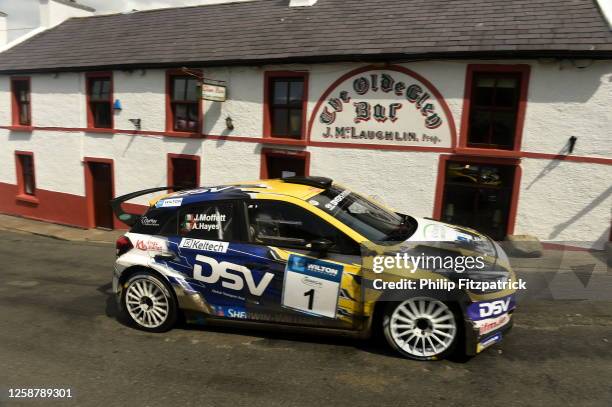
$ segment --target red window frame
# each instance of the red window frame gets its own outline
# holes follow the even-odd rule
[[[525,64],[510,65],[488,64],[471,64],[467,67],[461,128],[459,148],[468,150],[472,149],[483,150],[514,151],[521,151],[521,146],[525,115],[528,101],[528,92],[530,73],[530,66]],[[472,110],[472,96],[474,80],[475,76],[483,74],[489,74],[493,75],[508,74],[515,75],[520,79],[518,104],[517,108],[515,130],[513,144],[511,149],[501,148],[486,145],[474,146],[470,145],[469,137],[470,131],[470,121]]]
[[[304,161],[304,168],[305,176],[309,176],[310,172],[310,152],[306,151],[287,150],[275,149],[271,149],[263,148],[261,151],[260,178],[264,180],[269,178],[268,169],[268,157],[296,158],[298,158]]]
[[[192,132],[192,131],[175,130],[174,123],[174,115],[172,95],[172,79],[178,77],[186,77],[191,79],[195,79],[192,75],[188,75],[182,70],[173,69],[173,70],[166,70],[166,135],[180,137],[200,137],[202,133],[203,123],[203,101],[201,97],[198,98],[198,122],[196,126],[197,130]],[[196,75],[202,76],[203,75],[201,70],[192,70],[190,72]]]
[[[263,132],[265,138],[269,138],[295,140],[305,141],[307,130],[307,117],[309,82],[309,72],[283,71],[267,71],[264,75],[264,125]],[[271,99],[273,96],[271,89],[272,84],[275,80],[284,79],[294,79],[299,78],[303,79],[302,112],[302,118],[301,133],[299,138],[287,135],[272,135],[272,122],[273,124]]]
[[[17,184],[17,200],[33,203],[38,203],[37,195],[36,180],[34,157],[33,152],[25,151],[15,151],[16,172]],[[26,169],[24,165],[25,157],[28,159],[31,166],[31,184],[28,189],[27,178]],[[31,192],[27,192],[29,188]]]
[[[30,128],[32,125],[32,113],[31,90],[31,77],[12,77],[11,82],[12,127],[23,128]],[[28,111],[26,116],[26,120],[22,121],[21,119],[22,113],[22,102],[19,101],[18,88],[17,83],[27,83],[27,99]]]
[[[167,186],[173,187],[174,171],[175,168],[174,161],[176,159],[192,160],[196,162],[196,187],[199,187],[201,185],[201,181],[200,177],[201,173],[201,160],[200,156],[195,155],[177,154],[169,153],[167,156]],[[170,192],[174,191],[171,188]]]
[[[91,72],[86,74],[86,91],[87,113],[87,127],[90,129],[114,129],[114,120],[113,99],[114,95],[113,82],[113,77],[112,72]],[[108,79],[110,84],[108,100],[104,101],[92,100],[91,89],[91,85],[95,80],[99,80],[101,79]],[[103,104],[108,103],[110,114],[110,126],[96,126],[95,119],[95,115],[93,107],[94,104]]]

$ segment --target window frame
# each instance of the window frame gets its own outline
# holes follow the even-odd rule
[[[268,157],[293,158],[300,159],[304,161],[304,176],[310,176],[310,152],[306,151],[296,150],[288,150],[276,149],[262,148],[261,152],[260,175],[260,179],[264,180],[269,179],[268,162]]]
[[[194,138],[202,136],[203,122],[203,101],[202,97],[199,97],[197,102],[198,106],[198,117],[197,130],[194,132],[190,131],[174,130],[174,111],[172,107],[173,102],[172,98],[173,84],[172,85],[173,78],[180,77],[187,77],[194,80],[194,76],[186,74],[183,70],[177,69],[166,70],[166,135],[177,137],[189,137]],[[202,71],[197,69],[190,69],[189,71],[197,75],[203,76]]]
[[[27,76],[22,76],[18,77],[10,77],[11,103],[11,123],[13,128],[28,129],[32,129],[32,100],[31,77]],[[16,82],[26,82],[28,87],[28,93],[29,99],[28,104],[29,108],[28,115],[28,124],[20,124],[21,110],[21,104],[19,101],[18,95],[16,93]]]
[[[524,125],[526,110],[528,102],[528,91],[531,66],[526,64],[507,65],[497,64],[468,64],[466,74],[465,91],[462,115],[459,150],[467,151],[495,151],[506,152],[513,151],[517,152],[521,150]],[[516,118],[513,145],[509,148],[500,148],[495,145],[480,145],[476,146],[470,145],[469,137],[470,131],[470,122],[473,105],[472,97],[475,76],[489,74],[493,75],[508,74],[517,75],[520,82],[518,104],[516,112]]]
[[[266,71],[264,75],[264,124],[263,130],[264,138],[270,138],[282,140],[289,140],[305,142],[307,137],[307,122],[309,81],[309,72],[305,71]],[[302,118],[301,133],[299,138],[293,137],[288,135],[280,136],[273,136],[272,133],[272,99],[273,95],[271,91],[272,83],[277,80],[284,79],[295,79],[302,78],[303,82],[302,107]]]
[[[96,131],[112,131],[114,128],[114,111],[113,107],[114,101],[114,90],[113,75],[112,71],[107,71],[103,72],[90,72],[86,73],[85,87],[86,94],[87,124],[87,128]],[[92,101],[91,96],[91,82],[99,79],[109,79],[109,97],[108,102],[100,101]],[[94,103],[99,104],[108,103],[110,110],[110,127],[97,127],[95,121],[92,105]]]
[[[177,154],[171,153],[167,153],[167,186],[174,187],[173,183],[174,173],[174,159],[180,159],[191,160],[196,162],[196,184],[197,184],[195,188],[199,188],[201,185],[201,157],[197,155]],[[169,192],[176,192],[172,189],[169,189]]]
[[[241,223],[243,226],[244,232],[244,241],[246,244],[262,246],[270,246],[252,240],[249,232],[250,220],[248,206],[249,203],[258,203],[267,202],[285,204],[293,206],[319,219],[319,220],[335,230],[340,235],[352,243],[357,250],[355,253],[344,253],[332,247],[328,252],[336,255],[353,256],[361,256],[360,244],[346,233],[339,228],[316,213],[302,206],[289,201],[273,199],[245,199],[241,201],[243,206],[243,218]],[[293,246],[287,245],[289,246],[276,246],[284,249],[303,250],[309,250],[305,247]]]
[[[18,149],[15,153],[17,188],[17,194],[16,198],[17,200],[35,204],[39,203],[37,194],[38,190],[36,184],[36,177],[35,168],[34,153],[30,151],[20,151]],[[31,161],[32,194],[28,194],[26,191],[26,179],[25,169],[22,161],[22,157],[28,157]]]

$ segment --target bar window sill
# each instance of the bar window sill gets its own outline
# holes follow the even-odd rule
[[[85,132],[94,133],[112,134],[115,133],[115,129],[113,128],[102,128],[88,127],[84,129]]]
[[[307,142],[305,138],[302,137],[298,138],[286,136],[277,136],[266,135],[264,138],[264,143],[275,144],[293,145],[302,146],[306,146]]]
[[[31,132],[34,130],[34,127],[30,125],[29,126],[19,125],[12,125],[7,127],[11,131]]]
[[[520,158],[521,152],[517,150],[512,150],[492,148],[463,147],[459,147],[454,151],[459,154],[470,155],[488,156],[501,157],[516,158]]]
[[[193,138],[201,138],[203,135],[201,133],[195,132],[181,131],[171,130],[167,130],[164,135],[171,137]]]
[[[20,202],[24,202],[37,205],[39,204],[39,199],[32,195],[23,194],[19,194],[16,196],[16,200]]]

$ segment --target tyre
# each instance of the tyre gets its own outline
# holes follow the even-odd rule
[[[133,326],[142,330],[152,332],[165,332],[171,329],[177,321],[178,309],[175,298],[167,284],[154,275],[144,272],[138,272],[127,280],[122,291],[121,302],[122,310],[125,317]]]
[[[452,353],[458,341],[459,333],[459,319],[448,305],[436,299],[425,297],[418,297],[395,303],[391,303],[387,306],[383,318],[383,329],[384,335],[389,345],[405,357],[418,360],[436,360],[444,358]]]

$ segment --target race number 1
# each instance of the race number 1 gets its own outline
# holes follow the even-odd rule
[[[316,259],[295,255],[290,255],[285,272],[282,301],[282,306],[311,314],[335,318],[343,269],[342,265]]]

